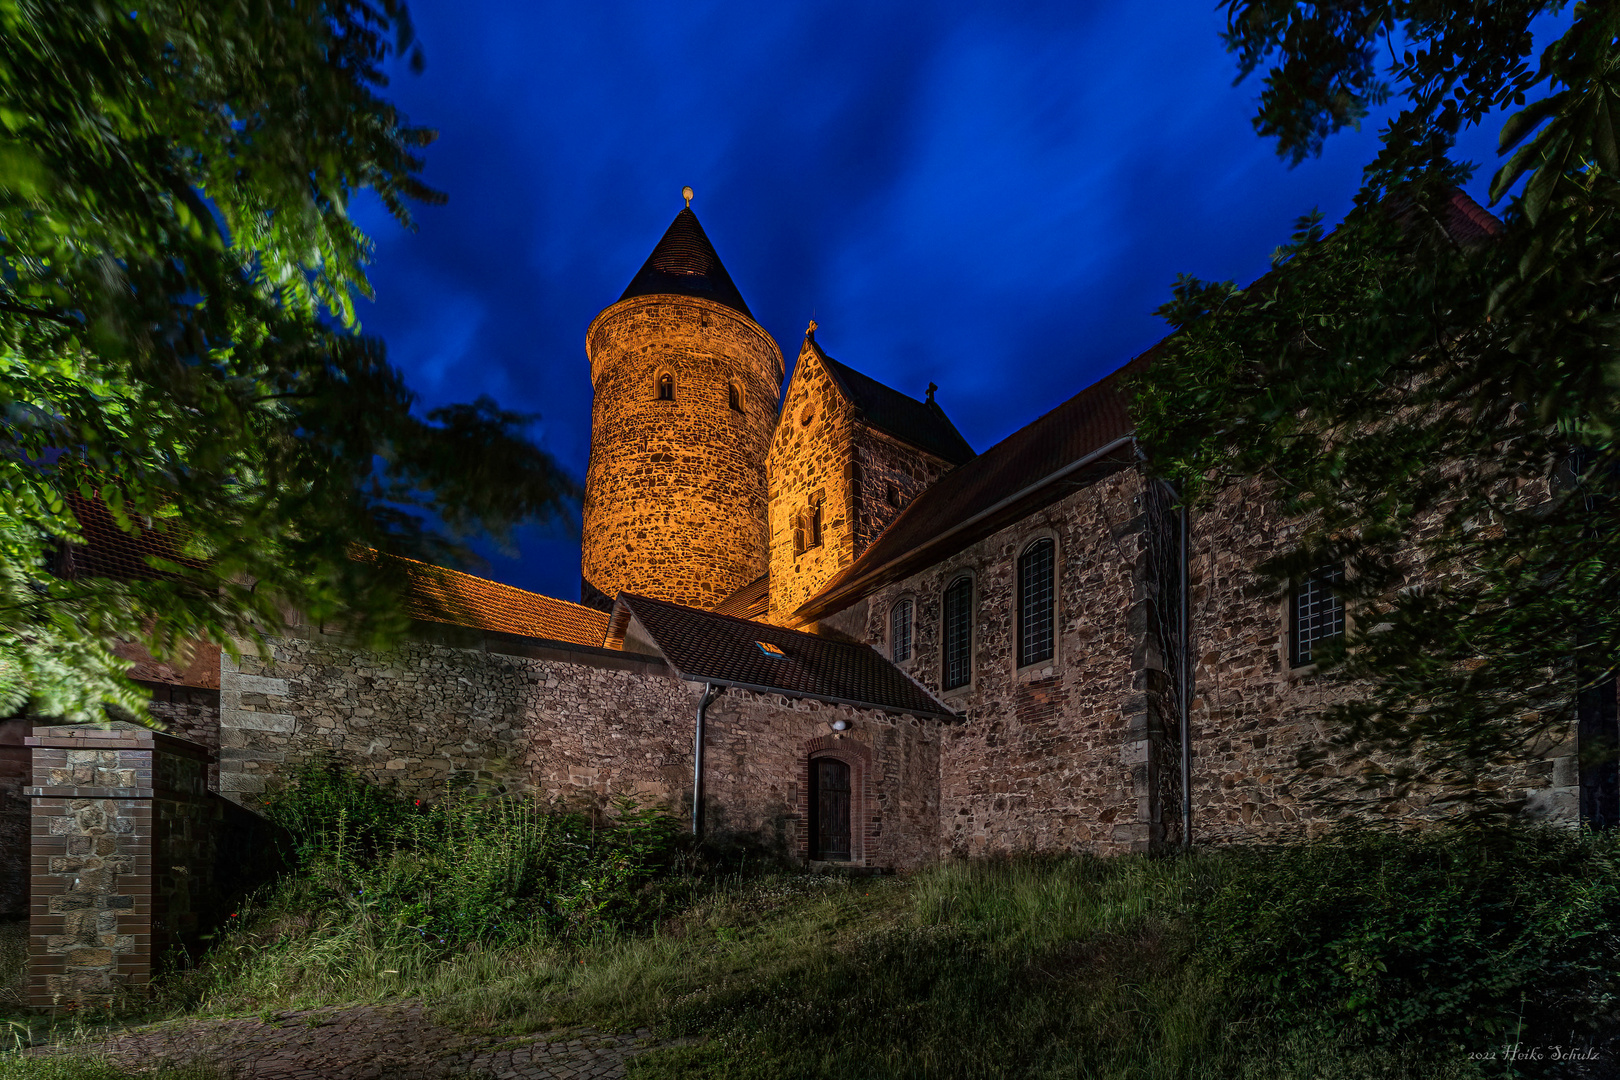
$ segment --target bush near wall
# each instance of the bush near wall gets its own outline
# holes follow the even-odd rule
[[[601,819],[527,799],[468,789],[449,789],[437,800],[411,799],[389,787],[372,784],[334,762],[306,764],[266,800],[267,817],[285,831],[295,877],[314,890],[316,906],[355,909],[376,925],[384,948],[426,943],[452,949],[469,945],[497,946],[537,936],[580,937],[637,924],[645,915],[644,886],[667,867],[674,853],[678,826],[667,814],[621,799],[614,815]]]
[[[298,869],[194,975],[189,1000],[230,1008],[419,995],[451,1023],[524,1031],[570,1024],[656,1029],[699,1041],[636,1059],[636,1078],[989,1077],[1377,1077],[1612,1076],[1620,1052],[1620,838],[1559,830],[1388,835],[1353,831],[1295,847],[1204,851],[1191,856],[1047,857],[949,863],[903,878],[818,878],[761,865],[759,873],[696,871],[670,820],[632,808],[605,822],[537,805],[460,793],[426,806],[332,768],[311,768],[267,808],[288,831]],[[1596,1053],[1599,1065],[1549,1061],[1560,1049]]]

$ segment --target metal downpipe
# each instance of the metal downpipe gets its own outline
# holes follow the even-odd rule
[[[1190,638],[1191,609],[1189,589],[1190,563],[1189,530],[1189,510],[1184,503],[1180,508],[1180,554],[1179,627],[1181,665],[1179,693],[1182,807],[1183,828],[1182,845],[1184,849],[1192,848],[1192,805],[1191,778],[1192,768],[1190,714],[1194,672],[1192,645]]]
[[[694,741],[694,783],[691,816],[691,826],[694,837],[701,839],[703,824],[702,813],[704,744],[706,711],[713,701],[725,691],[726,687],[705,683],[703,696],[697,708]]]

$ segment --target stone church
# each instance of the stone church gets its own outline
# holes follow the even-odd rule
[[[904,870],[944,857],[1032,851],[1107,853],[1312,836],[1329,827],[1358,782],[1356,769],[1331,757],[1302,768],[1299,754],[1327,745],[1322,711],[1358,688],[1313,667],[1313,652],[1347,625],[1330,566],[1286,596],[1261,589],[1254,568],[1296,534],[1259,488],[1232,488],[1207,509],[1185,515],[1137,447],[1123,379],[1152,361],[1151,350],[976,454],[929,389],[920,401],[827,354],[812,322],[788,378],[779,346],[757,322],[687,203],[619,298],[593,319],[584,337],[594,394],[579,604],[450,571],[418,568],[418,635],[388,654],[370,653],[331,629],[289,622],[267,655],[203,653],[183,672],[131,655],[170,736],[201,747],[211,790],[249,807],[294,763],[328,754],[423,797],[469,782],[607,810],[621,797],[670,806],[708,835],[746,837],[803,862]],[[1543,819],[1579,821],[1582,797],[1574,731],[1501,775],[1503,787]],[[90,516],[75,573],[140,573],[140,544]],[[28,769],[16,730],[0,741],[0,823],[15,833]],[[1442,812],[1421,790],[1390,811],[1416,821]],[[1495,220],[1459,194],[1458,226],[1490,232]],[[70,790],[29,787],[36,801]]]

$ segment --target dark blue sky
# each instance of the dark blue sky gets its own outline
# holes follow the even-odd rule
[[[1261,274],[1297,216],[1318,206],[1334,221],[1348,209],[1362,166],[1376,151],[1375,123],[1331,141],[1325,156],[1290,170],[1249,125],[1258,82],[1231,85],[1236,71],[1218,36],[1222,18],[1207,0],[1130,4],[777,3],[537,3],[526,0],[415,0],[411,7],[428,62],[422,75],[399,74],[389,92],[413,122],[439,129],[425,175],[451,201],[418,210],[419,232],[406,234],[369,202],[357,214],[376,240],[375,303],[361,305],[365,332],[380,336],[427,406],[489,394],[509,408],[543,414],[536,434],[569,470],[583,478],[589,446],[590,389],[582,336],[590,320],[618,297],[680,207],[682,184],[696,188],[693,207],[755,315],[792,360],[812,314],[828,353],[917,398],[934,380],[940,402],[973,446],[981,451],[1152,344],[1164,331],[1153,315],[1178,272],[1245,282]],[[578,546],[559,529],[523,532],[520,558],[493,556],[481,573],[553,596],[578,599]],[[1464,141],[1468,157],[1490,162],[1495,126]],[[1469,187],[1480,198],[1491,167]]]

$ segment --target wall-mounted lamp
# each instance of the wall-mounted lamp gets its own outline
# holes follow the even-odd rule
[[[832,730],[841,732],[848,729],[849,725],[848,721],[843,719],[833,720],[831,724]]]

